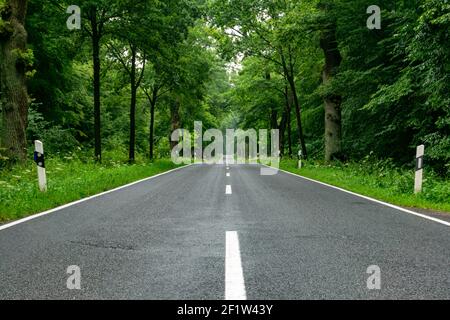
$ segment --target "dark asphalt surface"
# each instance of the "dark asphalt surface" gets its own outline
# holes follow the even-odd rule
[[[48,215],[0,231],[0,299],[224,299],[225,231],[238,231],[247,299],[450,299],[450,228],[355,196],[283,173],[273,176],[260,176],[258,165],[230,165],[231,177],[226,177],[226,166],[194,165],[87,201]],[[371,264],[381,267],[382,290],[368,290],[366,270]],[[71,264],[81,267],[81,290],[66,289],[67,269]],[[225,195],[225,185],[232,185],[233,195]]]

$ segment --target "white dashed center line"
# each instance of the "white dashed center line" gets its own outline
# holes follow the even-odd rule
[[[231,195],[232,194],[232,190],[231,185],[227,185],[226,188],[226,192],[224,192],[228,195]]]
[[[229,177],[230,177],[230,173],[226,173],[226,176]]]
[[[238,235],[236,231],[227,231],[226,234],[226,246],[225,269],[225,300],[245,300],[247,299],[241,259],[240,250],[239,240]]]

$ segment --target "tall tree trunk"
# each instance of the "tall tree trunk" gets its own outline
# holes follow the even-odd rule
[[[279,129],[278,124],[278,111],[272,108],[271,107],[270,116],[270,123],[271,129]]]
[[[283,52],[281,55],[284,74],[289,85],[291,94],[293,98],[293,102],[295,109],[299,139],[300,146],[305,159],[308,155],[305,141],[303,132],[303,128],[301,118],[301,111],[299,102],[295,83],[293,65],[291,64],[288,66],[285,58]]]
[[[292,119],[291,115],[292,113],[291,109],[291,105],[289,105],[288,118],[288,138],[289,155],[291,158],[293,154],[292,147],[292,134],[291,123]]]
[[[170,107],[171,121],[171,131],[170,135],[176,130],[180,128],[180,116],[179,112],[180,106],[180,102],[179,97],[176,97],[174,101],[172,102]],[[171,149],[173,149],[178,143],[177,141],[173,142],[170,137],[169,137]]]
[[[288,139],[288,143],[289,157],[292,157],[292,146],[291,127],[291,115],[292,111],[291,107],[292,103],[291,104],[290,97],[288,88],[286,85],[285,90],[286,107],[287,119],[287,127]]]
[[[289,157],[292,157],[293,154],[292,149],[292,145],[291,122],[291,111],[289,108],[288,117],[287,127],[288,137],[288,147]]]
[[[302,152],[305,159],[308,157],[308,154],[304,137],[303,132],[303,130],[301,118],[301,112],[300,108],[297,94],[295,84],[293,77],[289,76],[288,79],[291,88],[291,92],[295,108],[296,120],[297,120],[298,128],[299,140],[301,147]]]
[[[27,49],[27,33],[24,26],[27,9],[27,0],[9,0],[0,14],[4,23],[0,31],[0,85],[3,128],[1,138],[2,147],[6,148],[6,154],[10,159],[25,162],[27,157],[27,147],[26,132],[29,100],[26,83],[26,70],[28,63],[20,59],[19,53],[25,53]]]
[[[288,115],[287,114],[287,110],[284,110],[281,121],[279,126],[280,142],[280,149],[281,155],[284,155],[285,148],[285,144],[286,140],[285,137],[287,122]]]
[[[341,106],[342,98],[339,94],[331,93],[324,97],[325,119],[325,161],[329,162],[330,161],[341,156],[342,146],[342,125]],[[321,35],[320,44],[325,56],[325,64],[322,77],[323,79],[323,84],[326,85],[330,83],[337,72],[337,70],[341,63],[342,58],[338,48],[336,37],[336,23],[334,22],[329,24],[329,28],[322,31]]]
[[[151,160],[155,159],[154,158],[154,133],[155,113],[155,109],[157,101],[158,95],[158,91],[155,87],[152,92],[152,99],[150,99],[150,124],[149,145],[149,155]]]
[[[95,155],[96,159],[101,162],[102,154],[101,131],[101,111],[100,74],[101,70],[100,55],[101,27],[99,28],[97,17],[97,9],[95,6],[91,8],[90,20],[92,31],[91,37],[93,50],[92,52],[93,66],[93,81],[94,103],[94,133]]]
[[[137,96],[136,73],[136,56],[137,54],[135,46],[131,46],[131,67],[130,74],[131,92],[130,115],[130,124],[129,157],[129,161],[134,163],[135,157],[135,153],[136,131],[136,106]]]
[[[278,129],[278,112],[271,103],[270,110],[269,118],[270,128],[273,129]],[[266,80],[269,81],[271,80],[271,73],[268,71],[266,71],[265,76]]]

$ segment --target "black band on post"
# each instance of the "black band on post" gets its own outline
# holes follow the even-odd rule
[[[424,157],[422,156],[417,158],[416,159],[416,171],[422,170],[424,165]]]
[[[44,154],[38,153],[40,152],[35,151],[34,154],[34,160],[38,167],[45,168],[45,159]]]

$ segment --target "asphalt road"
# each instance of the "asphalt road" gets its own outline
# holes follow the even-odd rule
[[[261,176],[258,165],[231,165],[228,171],[225,165],[194,165],[78,204],[0,231],[0,299],[224,299],[227,294],[244,294],[247,299],[450,299],[450,230],[448,226],[384,206],[359,197],[284,173],[273,176]],[[67,266],[78,265],[81,271],[81,290],[67,290]],[[377,264],[381,271],[381,290],[369,290],[367,286],[367,267]]]

